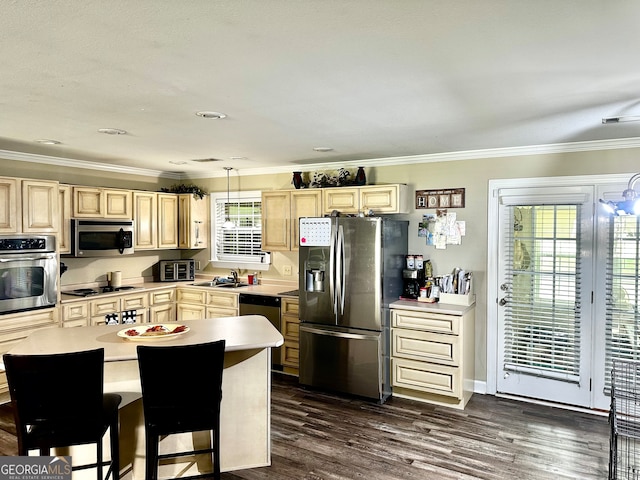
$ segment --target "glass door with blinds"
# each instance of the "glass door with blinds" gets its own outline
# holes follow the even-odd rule
[[[611,216],[600,208],[597,215],[598,221],[598,252],[596,265],[595,299],[597,324],[596,329],[594,380],[594,408],[608,409],[610,404],[611,368],[614,359],[634,361],[640,361],[640,217],[634,215],[620,216]],[[622,184],[613,188],[609,187],[600,189],[598,196],[607,200],[620,200],[622,190],[626,187]]]
[[[508,394],[582,406],[590,406],[592,328],[590,320],[592,268],[588,253],[592,248],[592,218],[593,210],[591,189],[578,187],[550,190],[535,188],[500,191],[499,221],[500,225],[498,280],[498,349],[496,386],[498,393]]]

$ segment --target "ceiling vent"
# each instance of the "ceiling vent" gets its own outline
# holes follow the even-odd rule
[[[194,159],[191,161],[201,163],[216,162],[223,161],[220,159],[210,158],[207,158],[203,159]]]

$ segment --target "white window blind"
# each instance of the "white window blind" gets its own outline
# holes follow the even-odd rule
[[[268,263],[268,256],[261,248],[261,197],[252,192],[238,192],[227,200],[226,196],[213,196],[212,201],[213,246],[212,251],[213,255],[212,262],[227,262],[239,267],[245,264],[254,265]],[[224,228],[225,219],[229,220],[235,225],[231,228]]]
[[[538,376],[578,383],[580,376],[580,263],[578,257],[580,250],[580,205],[508,205],[512,228],[506,229],[506,277],[504,334],[505,346],[504,369]]]
[[[605,368],[607,373],[611,372],[613,360],[640,360],[640,315],[639,311],[640,289],[639,267],[640,263],[640,223],[637,216],[622,216],[609,218],[609,236],[606,272],[606,339]],[[606,374],[606,392],[611,384],[610,375]]]

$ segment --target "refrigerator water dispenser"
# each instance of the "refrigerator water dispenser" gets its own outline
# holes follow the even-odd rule
[[[306,271],[306,285],[305,290],[309,292],[324,292],[324,270],[312,269]]]

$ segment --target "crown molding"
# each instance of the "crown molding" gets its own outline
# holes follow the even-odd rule
[[[0,157],[1,159],[60,166],[64,167],[85,169],[145,176],[169,178],[179,180],[183,177],[181,173],[160,171],[127,166],[123,166],[94,162],[90,162],[81,160],[20,152],[0,150]]]
[[[339,163],[339,167],[350,167],[365,166],[369,167],[442,162],[492,158],[528,156],[536,155],[635,148],[640,148],[640,137],[629,138],[537,145],[462,151],[394,157],[376,158],[344,162]],[[154,177],[167,178],[178,180],[221,177],[225,176],[225,172],[171,172],[115,165],[12,151],[0,150],[0,157],[4,159],[95,170]],[[259,175],[283,173],[289,173],[294,169],[302,171],[310,171],[326,169],[335,169],[340,161],[319,163],[301,166],[293,165],[240,169],[244,175]]]

